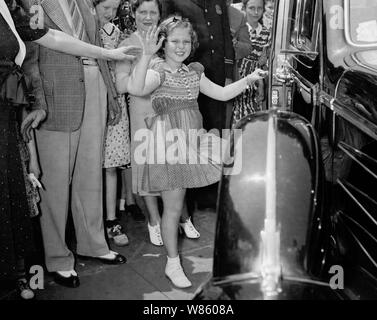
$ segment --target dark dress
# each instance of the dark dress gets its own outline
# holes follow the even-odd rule
[[[27,200],[24,173],[22,162],[23,143],[21,139],[16,118],[18,113],[16,108],[0,98],[0,279],[7,278],[15,274],[16,270],[17,260],[27,257],[33,252],[32,229],[30,214],[30,207]],[[0,14],[0,41],[1,45],[0,60],[13,61],[18,53],[19,49],[18,41],[5,20]],[[23,14],[19,8],[15,8],[11,13],[20,37],[25,41],[30,41],[38,39],[46,34],[47,30],[43,29],[32,30],[29,26],[29,18]],[[0,73],[0,84],[3,83],[5,75]],[[7,5],[11,1],[6,1]]]

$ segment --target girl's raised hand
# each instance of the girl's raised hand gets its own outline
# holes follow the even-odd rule
[[[267,76],[268,72],[261,69],[256,69],[255,71],[247,76],[247,79],[249,83],[253,83],[258,80],[260,80]]]
[[[147,32],[143,32],[141,36],[137,34],[142,44],[143,52],[144,55],[153,55],[158,52],[158,51],[161,47],[164,40],[164,37],[158,38],[160,30],[161,29],[156,26],[154,26],[149,28]]]

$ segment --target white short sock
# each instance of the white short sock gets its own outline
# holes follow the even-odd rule
[[[68,271],[57,271],[57,273],[58,273],[62,276],[68,278],[72,275],[75,276],[77,276],[77,272],[76,274],[75,270],[72,270]]]
[[[180,265],[180,259],[179,254],[177,257],[171,258],[168,256],[167,257],[167,266]]]
[[[99,258],[108,259],[115,259],[116,255],[117,255],[119,254],[115,252],[110,250],[110,252],[109,253],[105,255],[99,256]]]
[[[125,209],[126,202],[125,199],[120,199],[119,206],[119,210],[124,211]]]

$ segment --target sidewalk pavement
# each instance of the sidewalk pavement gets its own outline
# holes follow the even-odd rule
[[[147,228],[147,222],[136,222],[129,216],[123,217],[121,222],[130,240],[130,244],[125,247],[117,247],[110,241],[111,249],[125,255],[127,259],[127,264],[115,266],[106,265],[96,261],[78,259],[76,269],[79,275],[81,284],[77,289],[66,288],[56,284],[48,273],[45,274],[45,289],[36,291],[36,299],[41,300],[187,300],[192,299],[200,286],[211,278],[213,254],[213,245],[215,233],[216,215],[215,211],[195,211],[193,218],[194,224],[201,234],[200,239],[195,240],[187,239],[182,234],[179,238],[179,249],[182,263],[186,274],[194,285],[188,289],[176,289],[165,276],[164,269],[166,262],[166,255],[164,247],[156,247],[150,243]],[[11,299],[12,294],[8,292],[8,299]]]

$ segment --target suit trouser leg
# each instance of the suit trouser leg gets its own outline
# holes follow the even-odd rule
[[[97,256],[104,255],[109,253],[109,248],[105,239],[103,217],[103,196],[102,192],[103,188],[102,172],[103,152],[103,145],[106,122],[107,106],[107,90],[99,70],[97,66],[84,66],[85,73],[86,99],[84,115],[81,130],[76,161],[72,181],[72,212],[76,232],[77,244],[77,253],[86,256]]]
[[[45,189],[40,190],[41,201],[40,205],[41,209],[41,228],[44,245],[46,266],[49,272],[60,271],[67,271],[73,269],[74,265],[74,258],[72,253],[68,248],[65,241],[65,235],[69,204],[69,190],[72,171],[76,154],[79,131],[71,133],[67,132],[61,132],[42,130],[36,131],[36,137],[42,174],[41,180]]]

